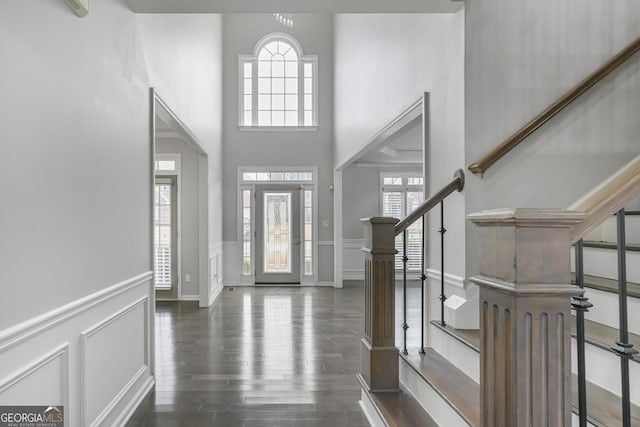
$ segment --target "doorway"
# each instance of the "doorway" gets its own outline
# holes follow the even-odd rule
[[[177,207],[177,189],[176,176],[160,176],[156,175],[154,197],[154,281],[157,298],[174,300],[179,298],[178,283],[178,245],[177,238],[178,234]]]
[[[279,185],[264,186],[259,184],[255,189],[256,205],[256,261],[255,284],[300,284],[300,253],[301,239],[300,214],[300,187]]]

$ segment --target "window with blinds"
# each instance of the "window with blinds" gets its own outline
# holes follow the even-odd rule
[[[382,215],[389,216],[401,219],[420,206],[424,199],[423,188],[423,178],[417,175],[405,174],[388,174],[386,173],[381,176],[381,193]],[[407,255],[409,259],[407,265],[408,271],[421,271],[422,237],[422,221],[418,221],[407,228]],[[403,239],[402,233],[396,239],[395,244],[398,255],[395,260],[395,268],[402,271]]]
[[[174,225],[173,210],[173,182],[167,179],[163,180],[159,179],[155,185],[154,200],[154,279],[156,289],[171,289],[174,282],[175,272],[173,271],[174,261],[174,248],[173,229]]]

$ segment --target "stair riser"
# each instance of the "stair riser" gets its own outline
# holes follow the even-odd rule
[[[405,360],[400,358],[400,380],[404,386],[439,425],[445,427],[469,427],[469,425],[428,383],[409,366]]]
[[[614,279],[618,279],[617,262],[617,254],[616,250],[608,249],[584,247],[584,273],[591,275]],[[626,255],[627,265],[627,281],[636,283],[640,283],[640,252],[634,251],[627,251]]]
[[[466,374],[476,382],[480,382],[480,370],[479,353],[473,349],[434,326],[429,324],[428,334],[429,340],[429,347],[433,348]]]
[[[613,293],[587,288],[585,291],[585,295],[594,306],[585,314],[585,318],[614,328],[619,328],[619,308],[618,295]],[[627,298],[628,312],[628,320],[629,332],[640,336],[640,300],[636,298]]]
[[[574,412],[572,415],[572,427],[580,427],[579,422],[579,417]],[[587,422],[587,426],[594,427],[600,427],[589,422]]]
[[[592,383],[619,396],[621,393],[621,375],[620,358],[613,353],[587,343],[585,350],[585,360],[587,381]],[[640,364],[636,362],[630,361],[629,365],[630,375],[630,389],[631,401],[636,405],[640,404]],[[573,373],[577,373],[577,366],[576,339],[572,337],[572,367]]]

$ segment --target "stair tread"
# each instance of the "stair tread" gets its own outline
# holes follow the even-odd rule
[[[613,344],[619,340],[619,330],[615,328],[596,322],[585,319],[585,340],[590,343],[608,351],[612,351],[610,348]],[[633,344],[634,348],[640,349],[640,336],[630,333],[629,334],[629,343]],[[572,316],[572,335],[575,336],[576,330],[576,320],[575,316]],[[640,363],[640,357],[636,355],[631,359]]]
[[[384,419],[390,427],[438,427],[438,425],[412,396],[406,392],[397,393],[381,392],[370,392],[369,396]]]
[[[589,421],[597,426],[612,427],[622,426],[621,405],[621,398],[618,396],[589,382],[586,383],[588,416]],[[640,408],[631,403],[631,426],[640,427]],[[578,403],[578,393],[574,391],[572,401],[575,414],[577,413]],[[572,375],[572,390],[577,391],[577,375]]]
[[[476,426],[480,426],[480,394],[479,385],[436,351],[431,348],[426,348],[425,355],[413,354],[401,355],[414,369],[427,382],[470,424]]]
[[[621,425],[620,397],[592,383],[587,382],[587,401],[589,417],[596,426],[617,426]],[[617,329],[592,321],[586,320],[585,327],[586,340],[592,344],[601,346],[606,349],[617,340],[618,334]],[[448,325],[442,327],[438,322],[432,321],[435,326],[472,348],[479,348],[479,330],[459,330]],[[444,368],[440,366],[433,366],[432,370],[440,370],[439,376],[444,378],[444,381],[459,382],[458,378],[449,377],[448,373],[450,368]],[[578,403],[577,382],[577,376],[573,374],[573,391],[572,395],[574,412],[577,412]],[[632,404],[632,425],[640,427],[640,408]],[[640,348],[640,336],[629,334],[629,340],[636,348]],[[572,332],[575,332],[575,317],[572,315]],[[406,358],[419,359],[419,355],[413,356],[402,356]],[[446,387],[442,392],[448,396],[450,392]],[[479,394],[479,387],[474,381],[475,389]],[[460,372],[464,376],[471,381],[469,377]],[[479,395],[477,403],[479,409]],[[635,361],[640,362],[636,356]],[[436,387],[440,387],[440,381]],[[449,384],[450,387],[457,384]],[[479,425],[474,422],[473,425]]]
[[[587,241],[583,241],[583,246],[592,248],[613,249],[617,249],[617,245],[615,242],[597,241]],[[640,251],[640,244],[626,243],[626,251]]]
[[[606,278],[598,276],[584,274],[584,283],[585,287],[599,290],[607,292],[616,293],[618,292],[618,281],[615,279]],[[640,298],[640,284],[627,281],[627,295],[633,297]],[[575,279],[573,281],[575,284]]]

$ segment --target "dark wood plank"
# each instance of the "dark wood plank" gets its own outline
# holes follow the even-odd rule
[[[342,289],[299,287],[237,287],[232,291],[226,289],[212,307],[200,310],[195,302],[165,302],[156,304],[156,388],[144,400],[127,424],[131,427],[176,426],[264,427],[271,426],[364,427],[369,425],[359,405],[361,387],[356,377],[360,364],[360,340],[363,330],[363,289],[357,286]]]
[[[584,283],[585,287],[612,293],[618,293],[618,283],[616,279],[603,278],[598,276],[588,275],[585,274],[584,279]],[[627,293],[629,297],[640,298],[640,284],[632,282],[627,282]],[[572,274],[573,281],[575,284],[575,274]]]
[[[431,348],[426,348],[426,354],[422,356],[411,354],[402,356],[424,380],[428,382],[470,425],[476,426],[480,426],[480,398],[479,385],[454,365],[448,361],[436,351]]]
[[[602,324],[585,319],[585,341],[591,344],[615,354],[611,349],[612,345],[619,340],[619,330]],[[629,334],[629,342],[635,346],[633,347],[640,350],[640,336],[630,333]],[[572,335],[576,337],[576,320],[575,316],[572,316]],[[631,360],[640,363],[640,355],[635,355]]]
[[[459,341],[473,350],[479,353],[480,345],[480,337],[478,329],[466,329],[468,330],[458,329],[454,328],[449,325],[442,326],[439,321],[431,321],[430,323],[434,326],[451,336],[455,339]]]
[[[587,382],[587,398],[588,420],[597,426],[610,427],[618,427],[622,425],[621,408],[621,398],[591,383]],[[572,381],[573,397],[573,407],[576,414],[578,413],[578,409],[577,376],[573,375]],[[632,426],[636,427],[640,426],[640,408],[633,404],[631,409],[632,419]]]
[[[390,427],[438,427],[438,424],[431,418],[411,395],[405,392],[400,393],[371,393],[370,396],[376,407]]]

